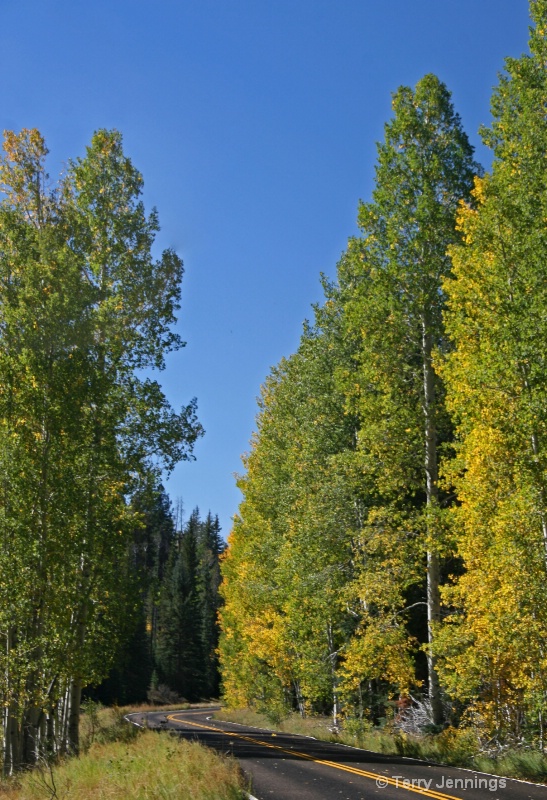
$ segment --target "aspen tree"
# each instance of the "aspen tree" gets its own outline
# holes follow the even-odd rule
[[[491,174],[475,183],[475,208],[462,204],[458,221],[464,243],[451,249],[454,276],[444,283],[449,305],[444,319],[454,348],[440,369],[448,387],[448,403],[457,423],[457,457],[451,470],[462,506],[455,513],[458,548],[467,569],[446,597],[461,613],[453,617],[439,642],[444,680],[455,695],[473,701],[488,735],[500,739],[535,734],[544,745],[544,722],[547,709],[547,608],[544,589],[547,566],[547,323],[547,192],[545,99],[547,95],[547,2],[539,0],[530,4],[532,23],[529,54],[507,61],[492,100],[493,121],[482,137],[495,153]]]
[[[440,560],[443,549],[438,478],[439,446],[450,437],[450,425],[444,405],[444,387],[433,367],[433,351],[447,349],[442,316],[444,301],[442,282],[451,269],[446,247],[460,238],[454,227],[458,201],[469,196],[474,174],[480,169],[472,157],[473,150],[452,105],[449,90],[433,75],[426,75],[413,90],[402,86],[393,96],[393,118],[385,126],[385,141],[378,145],[378,162],[372,202],[360,204],[359,222],[363,237],[352,245],[357,252],[349,275],[339,277],[351,283],[352,291],[345,287],[347,334],[361,337],[359,367],[348,390],[349,402],[360,418],[359,448],[365,468],[373,477],[379,497],[372,529],[388,532],[387,553],[414,545],[415,554],[422,546],[427,560],[426,603],[429,646],[440,619]],[[441,723],[443,715],[435,658],[430,646],[427,653],[429,694],[434,724]]]
[[[3,715],[2,740],[4,771],[8,773],[51,752],[78,751],[78,724],[82,686],[105,677],[125,616],[124,569],[133,516],[126,499],[146,473],[188,457],[200,429],[192,402],[178,414],[171,409],[157,382],[137,376],[136,369],[163,367],[165,352],[182,344],[171,329],[179,299],[182,262],[169,250],[156,261],[150,251],[158,226],[155,212],[147,216],[139,199],[143,179],[124,154],[119,132],[98,131],[84,157],[70,164],[64,179],[52,191],[45,171],[46,145],[38,131],[5,134],[4,156],[0,164],[0,337],[0,456],[2,468],[0,566],[0,630],[3,641],[0,664]]]

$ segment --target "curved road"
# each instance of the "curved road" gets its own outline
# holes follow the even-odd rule
[[[251,786],[250,790],[257,800],[384,800],[416,800],[421,797],[447,800],[547,800],[547,787],[501,778],[476,772],[430,764],[402,757],[388,756],[304,737],[213,720],[211,715],[217,709],[211,707],[174,712],[152,712],[127,715],[134,724],[175,732],[184,738],[197,740],[223,753],[230,753],[239,760]]]

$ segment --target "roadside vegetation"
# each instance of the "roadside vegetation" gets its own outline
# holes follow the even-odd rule
[[[294,712],[281,719],[250,709],[224,709],[214,714],[214,718],[244,725],[313,737],[325,741],[344,744],[387,755],[397,755],[427,761],[434,763],[476,770],[497,775],[542,783],[547,782],[547,757],[536,750],[525,748],[506,749],[495,754],[482,747],[476,735],[469,729],[458,729],[450,727],[437,734],[412,734],[398,729],[388,722],[384,727],[376,727],[357,719],[347,719],[342,727],[334,729],[331,716],[316,715],[303,717]]]
[[[124,715],[139,708],[105,708],[89,703],[82,717],[81,732],[82,755],[78,758],[72,758],[51,763],[43,761],[33,770],[19,775],[0,784],[0,796],[15,800],[63,800],[71,798],[86,800],[107,797],[111,800],[146,800],[150,798],[185,800],[242,800],[245,796],[241,773],[235,760],[221,756],[200,744],[187,742],[175,737],[139,728],[124,721]]]

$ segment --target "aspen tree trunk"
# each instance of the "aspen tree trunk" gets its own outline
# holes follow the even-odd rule
[[[298,680],[294,680],[293,683],[295,692],[295,696],[300,716],[303,718],[305,717],[305,707],[300,685],[300,683]]]
[[[2,724],[0,744],[0,754],[2,766],[2,776],[5,776],[6,772],[6,745],[7,743],[6,738],[7,716],[7,709],[3,707],[2,712]]]
[[[67,747],[69,754],[78,755],[80,749],[79,732],[80,712],[82,689],[83,687],[81,678],[72,678],[70,689],[70,708],[68,718],[68,736]]]
[[[8,774],[8,764],[10,755],[9,751],[8,736],[7,734],[9,721],[9,707],[6,701],[6,696],[4,696],[2,706],[2,727],[0,744],[2,761],[2,775],[5,776]],[[9,648],[10,650],[9,640],[10,632],[0,634],[5,638],[5,647],[6,667],[4,673],[4,678],[6,691],[9,691]]]
[[[81,675],[76,675],[71,678],[68,692],[69,694],[69,705],[67,739],[67,747],[70,754],[78,755],[80,746],[79,737],[80,708],[83,683]],[[86,599],[79,610],[77,621],[77,629],[76,646],[82,650],[84,646],[88,617],[88,600]]]
[[[331,668],[332,694],[333,700],[333,711],[332,709],[333,726],[338,727],[340,709],[339,708],[338,681],[336,671],[337,654],[334,647],[334,640],[332,632],[332,626],[330,622],[327,626],[327,636],[329,651],[329,657]]]
[[[17,720],[17,706],[11,697],[9,699],[3,713],[3,775],[10,776],[15,772],[21,763],[21,755],[22,745],[21,728]],[[10,672],[9,663],[10,653],[14,646],[15,636],[15,632],[12,628],[7,631],[6,638],[6,658],[7,662],[6,675],[6,685],[9,694],[12,685],[12,680]]]
[[[422,345],[425,429],[425,461],[427,512],[432,511],[438,504],[438,484],[437,439],[435,413],[435,397],[434,374],[431,360],[432,348],[432,338],[428,328],[427,318],[423,317],[422,322]],[[427,600],[428,642],[431,647],[434,634],[434,628],[440,621],[440,573],[439,556],[429,544],[427,555]],[[443,714],[439,681],[436,669],[436,659],[428,649],[427,659],[428,667],[428,690],[432,713],[432,721],[436,726],[443,723]],[[432,532],[429,528],[430,522],[428,522],[428,534],[431,540]]]
[[[22,727],[22,762],[27,766],[35,765],[40,755],[40,745],[39,738],[41,710],[34,706],[26,711],[23,718]]]
[[[31,624],[32,638],[37,642],[41,641],[44,629],[44,606],[47,601],[45,595],[47,580],[48,543],[49,527],[49,503],[48,499],[50,438],[47,424],[43,421],[43,447],[39,486],[37,487],[39,496],[39,521],[38,528],[40,540],[40,562],[36,572],[36,583],[40,590],[37,607]],[[32,706],[25,710],[22,720],[22,764],[30,766],[35,765],[41,755],[40,731],[43,712],[41,707]],[[42,646],[38,646],[34,650],[33,656],[36,668],[29,672],[27,680],[27,688],[28,696],[33,697],[37,689],[39,690],[45,677],[40,668],[43,656]],[[51,381],[52,373],[52,359],[50,354],[49,363],[49,376]]]
[[[68,688],[65,684],[63,688],[59,701],[58,708],[58,715],[56,723],[56,727],[58,750],[58,754],[62,756],[66,755],[66,744],[67,740],[69,699]]]
[[[12,774],[12,754],[10,730],[11,730],[11,720],[12,710],[9,705],[3,709],[2,722],[2,775],[6,777]]]
[[[545,511],[546,509],[546,493],[544,483],[540,479],[539,493],[541,506],[539,512],[540,521],[541,525],[544,554],[544,562],[547,570],[547,519]],[[531,436],[533,454],[536,461],[539,461],[540,453],[539,439],[537,433],[535,432]]]
[[[57,708],[51,710],[46,717],[45,730],[45,737],[47,752],[47,756],[54,756],[58,754],[57,730],[56,732],[58,720],[58,711]]]
[[[6,770],[6,775],[12,775],[19,767],[21,763],[21,756],[22,744],[21,729],[17,719],[16,709],[13,704],[8,708],[6,738],[6,751],[7,755]]]

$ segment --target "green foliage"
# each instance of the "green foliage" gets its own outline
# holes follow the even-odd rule
[[[219,520],[210,513],[201,521],[198,509],[194,510],[181,531],[177,531],[169,499],[163,487],[152,475],[132,497],[131,506],[135,516],[135,525],[127,556],[134,605],[133,618],[109,676],[98,687],[89,687],[84,694],[104,703],[136,703],[148,699],[153,703],[171,703],[182,697],[193,699],[218,696],[219,678],[217,651],[218,637],[217,613],[220,601],[219,591],[220,575],[219,558],[225,546],[221,537]]]
[[[81,722],[82,746],[82,752],[86,752],[95,744],[105,744],[113,742],[131,743],[141,734],[142,729],[128,723],[124,715],[124,711],[117,707],[106,708],[97,702],[89,699],[82,703],[82,718]]]
[[[218,660],[218,645],[219,637],[218,614],[220,606],[220,558],[225,548],[225,543],[221,536],[221,532],[218,516],[213,517],[209,511],[206,518],[198,527],[196,592],[198,596],[200,625],[200,639],[203,658],[202,666],[201,685],[202,695],[206,697],[218,697],[220,680]]]
[[[434,623],[440,620],[439,588],[440,560],[448,548],[442,508],[448,498],[438,491],[439,450],[451,437],[451,425],[444,403],[444,385],[433,369],[432,351],[445,351],[447,346],[442,319],[444,300],[441,279],[451,271],[446,247],[460,237],[455,228],[456,203],[469,195],[474,173],[481,170],[472,158],[472,149],[453,109],[447,89],[433,74],[418,83],[415,90],[402,86],[393,97],[394,118],[387,124],[385,142],[378,146],[379,156],[372,202],[360,205],[359,222],[363,237],[353,240],[339,266],[339,296],[345,335],[355,343],[354,367],[338,374],[348,408],[356,415],[359,427],[354,462],[368,488],[368,499],[355,543],[357,571],[347,593],[360,605],[360,629],[349,645],[344,670],[347,689],[355,691],[366,679],[381,678],[405,694],[416,680],[412,654],[416,642],[406,623],[406,606],[427,608],[428,638],[431,642]],[[441,718],[439,690],[432,656],[427,674],[435,721]],[[424,623],[415,627],[423,642]]]
[[[343,413],[343,399],[334,384],[334,369],[341,356],[334,326],[325,315],[314,329],[306,329],[298,352],[274,370],[263,388],[258,431],[246,461],[247,475],[239,481],[244,497],[222,565],[224,606],[221,611],[223,630],[220,649],[224,673],[224,693],[232,705],[252,703],[274,715],[296,703],[302,713],[314,706],[337,704],[337,666],[346,631],[353,626],[352,616],[340,606],[340,594],[351,566],[351,526],[355,516],[343,500],[348,491],[342,467],[337,464],[336,457],[352,440],[352,419]]]
[[[169,545],[169,554],[158,589],[157,600],[150,605],[154,658],[159,681],[168,685],[173,691],[190,700],[216,696],[219,679],[216,649],[218,641],[217,613],[219,606],[219,588],[220,578],[219,557],[224,548],[218,520],[209,513],[204,521],[200,520],[199,511],[195,509],[181,532],[174,533]]]
[[[0,632],[5,643],[0,650],[0,697],[7,711],[3,718],[4,769],[9,772],[23,763],[31,763],[51,748],[78,751],[78,712],[82,685],[102,679],[110,666],[132,614],[127,548],[136,517],[126,499],[144,477],[191,455],[193,443],[202,432],[192,402],[178,414],[171,409],[157,382],[141,378],[143,367],[162,368],[166,352],[182,344],[171,330],[179,300],[182,261],[169,251],[155,261],[150,253],[158,225],[155,213],[147,217],[139,198],[143,179],[124,154],[119,132],[96,132],[84,158],[71,162],[57,189],[50,191],[44,165],[48,149],[38,131],[6,132],[0,168],[0,338],[0,464],[3,478],[0,490]]]
[[[200,682],[203,659],[200,637],[199,607],[196,583],[197,571],[197,517],[193,514],[185,531],[173,544],[167,564],[165,577],[161,587],[158,606],[158,628],[155,646],[155,655],[160,679],[185,698],[191,700],[199,699],[201,692]]]

